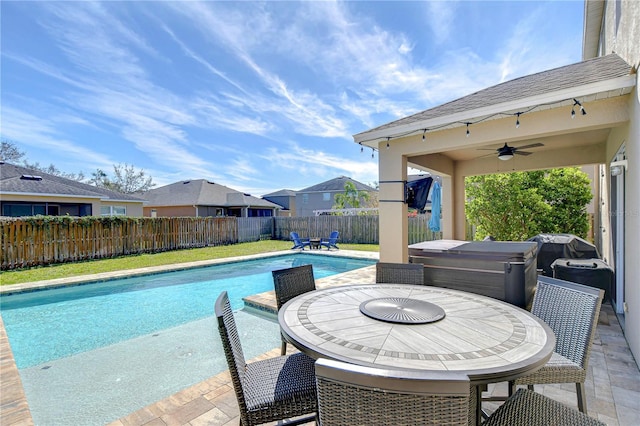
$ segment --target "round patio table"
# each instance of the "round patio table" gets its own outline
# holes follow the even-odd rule
[[[512,380],[541,368],[550,359],[555,347],[555,334],[545,323],[527,311],[515,306],[489,297],[440,287],[374,283],[325,288],[306,293],[287,302],[280,310],[278,315],[283,337],[301,351],[316,359],[322,357],[372,367],[429,371],[447,371],[464,372],[469,376],[472,386],[478,387],[490,383]],[[441,309],[445,315],[437,318],[436,310],[415,311],[422,301]],[[375,318],[389,314],[369,311],[378,305],[382,305],[381,311],[397,310],[396,318]],[[417,321],[406,320],[415,316]]]

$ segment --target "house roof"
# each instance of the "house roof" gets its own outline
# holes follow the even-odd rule
[[[0,194],[14,194],[35,195],[59,197],[69,197],[96,198],[105,201],[111,201],[144,202],[144,200],[138,197],[109,190],[97,187],[74,180],[50,174],[37,170],[3,162],[0,162]]]
[[[441,105],[354,135],[355,142],[363,142],[390,135],[386,130],[401,128],[408,131],[416,131],[422,129],[425,124],[445,125],[456,119],[472,118],[474,112],[479,116],[493,112],[507,111],[512,108],[534,105],[555,100],[555,97],[545,95],[562,93],[568,89],[583,87],[584,91],[571,90],[572,95],[563,95],[567,97],[571,97],[592,95],[606,89],[613,90],[613,86],[604,88],[596,85],[607,80],[621,79],[618,85],[622,88],[630,88],[636,83],[627,77],[633,72],[632,67],[616,54],[608,55],[514,79],[482,90]],[[537,101],[526,104],[523,100],[533,98]],[[616,95],[623,94],[618,91]]]
[[[309,192],[334,192],[338,191],[340,192],[344,191],[344,186],[347,181],[352,182],[357,190],[370,191],[376,191],[376,189],[345,176],[341,176],[315,185],[314,185],[298,191],[298,193]]]
[[[297,192],[292,190],[286,189],[281,189],[283,190],[275,191],[275,192],[263,195],[263,198],[272,197],[292,196],[295,197],[296,193]]]
[[[179,206],[188,205],[209,206],[232,207],[247,207],[280,208],[280,206],[263,199],[249,195],[225,186],[203,179],[176,182],[162,187],[151,189],[144,194],[144,198],[148,201],[148,206]]]

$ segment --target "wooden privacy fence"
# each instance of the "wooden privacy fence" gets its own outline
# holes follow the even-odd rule
[[[1,270],[90,259],[106,258],[124,255],[156,252],[234,243],[238,241],[236,218],[135,218],[121,217],[99,218],[42,217],[44,218],[33,218],[3,219],[0,223],[2,228],[0,246],[2,253]]]
[[[338,243],[379,244],[379,220],[377,215],[347,216],[326,216],[307,217],[262,217],[258,218],[210,217],[131,218],[127,217],[59,217],[51,216],[24,218],[4,218],[0,220],[1,232],[1,269],[5,270],[33,266],[145,253],[230,244],[268,239],[290,240],[290,232],[298,232],[301,237],[327,238],[334,229],[340,233]],[[429,214],[409,218],[408,244],[442,238],[441,232],[433,233],[428,228]]]
[[[297,232],[302,238],[328,238],[332,230],[340,231],[338,243],[367,244],[379,244],[379,215],[360,215],[338,216],[324,215],[309,217],[274,217],[275,223],[274,239],[290,240],[290,232]],[[408,243],[412,244],[423,241],[428,241],[442,238],[442,232],[433,232],[429,229],[428,222],[430,218],[430,213],[408,218]]]

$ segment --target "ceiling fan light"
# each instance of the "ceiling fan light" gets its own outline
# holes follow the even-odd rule
[[[498,158],[501,160],[506,161],[512,159],[514,155],[511,153],[502,153],[504,154],[499,154]]]

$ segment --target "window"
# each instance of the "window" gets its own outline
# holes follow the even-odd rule
[[[331,201],[331,193],[326,192],[324,193],[323,194],[323,201]]]
[[[302,194],[302,203],[304,204],[308,204],[309,199],[309,195],[307,194]]]
[[[122,206],[103,206],[105,205],[101,206],[101,215],[104,216],[115,216],[126,215],[126,207]]]

